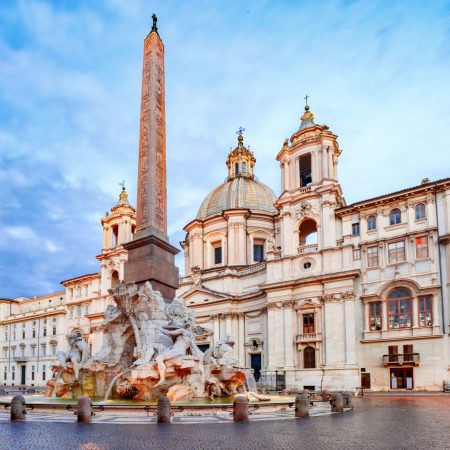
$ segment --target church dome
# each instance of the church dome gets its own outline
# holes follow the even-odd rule
[[[273,215],[277,214],[277,210],[274,206],[276,199],[274,192],[267,186],[254,178],[253,171],[256,160],[253,154],[248,148],[244,147],[243,142],[242,129],[238,137],[238,145],[228,156],[227,162],[228,172],[228,179],[212,191],[203,201],[197,215],[197,219],[204,219],[231,209],[248,209],[254,212],[260,212]]]

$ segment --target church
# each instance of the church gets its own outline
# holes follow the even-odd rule
[[[337,137],[327,126],[318,124],[307,104],[296,129],[280,149],[274,149],[274,170],[280,170],[280,191],[276,194],[257,177],[257,156],[246,146],[243,130],[239,131],[235,148],[224,156],[227,179],[210,192],[201,203],[192,206],[192,220],[184,226],[186,237],[180,244],[184,254],[184,275],[180,278],[177,293],[194,312],[198,323],[209,331],[197,337],[197,344],[203,351],[229,336],[234,343],[235,356],[242,367],[251,367],[260,386],[269,389],[354,389],[361,387],[375,391],[417,390],[438,391],[450,380],[450,295],[450,178],[434,181],[425,178],[419,185],[347,205],[339,182],[338,165],[341,152]],[[69,331],[81,333],[95,353],[101,346],[104,311],[114,301],[108,291],[123,280],[129,252],[127,245],[136,233],[136,212],[123,186],[117,202],[102,219],[103,247],[98,257],[100,272],[65,280],[61,292],[37,298],[0,299],[0,380],[4,386],[43,386],[50,377],[57,350],[66,348],[65,335]]]

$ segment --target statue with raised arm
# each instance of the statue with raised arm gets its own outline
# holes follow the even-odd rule
[[[88,359],[89,357],[89,346],[87,342],[83,340],[82,336],[78,333],[67,333],[66,337],[70,347],[69,351],[67,353],[60,351],[56,354],[60,362],[60,366],[65,370],[70,369],[74,372],[75,381],[79,379],[79,372]]]
[[[190,354],[190,355],[198,357],[201,359],[201,366],[203,369],[203,354],[200,349],[196,346],[194,337],[190,329],[190,322],[186,322],[184,326],[170,325],[161,326],[161,332],[173,339],[173,345],[160,352],[155,359],[159,376],[159,382],[154,386],[158,386],[166,382],[166,368],[165,361],[173,358],[182,357]]]

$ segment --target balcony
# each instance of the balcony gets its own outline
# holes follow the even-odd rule
[[[305,334],[301,334],[297,335],[296,340],[297,343],[301,343],[314,342],[321,341],[321,333],[303,333]]]
[[[411,354],[399,354],[383,355],[383,366],[396,365],[409,365],[418,366],[420,362],[420,353],[413,353]]]
[[[318,251],[318,245],[316,244],[310,244],[308,245],[303,245],[298,247],[298,254],[302,254],[314,252]]]
[[[14,355],[13,360],[18,363],[31,361],[32,359],[36,359],[36,357],[24,356],[15,356]]]

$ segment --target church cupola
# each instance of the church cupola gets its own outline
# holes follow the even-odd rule
[[[303,115],[301,117],[301,123],[299,128],[299,132],[307,128],[314,127],[314,115],[310,112],[310,108],[308,104],[306,104],[305,107],[305,111]]]
[[[238,143],[237,147],[229,153],[226,164],[228,168],[228,181],[238,177],[253,178],[254,176],[254,167],[256,160],[252,151],[248,148],[244,146],[243,128],[239,128],[238,133]]]

